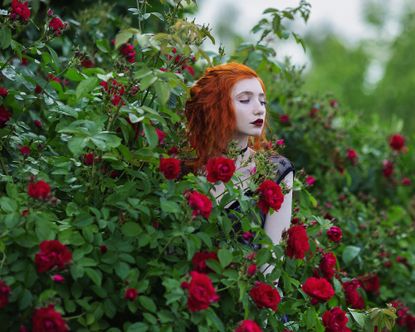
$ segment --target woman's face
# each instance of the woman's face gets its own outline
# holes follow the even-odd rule
[[[241,138],[245,136],[260,136],[265,123],[266,107],[265,95],[261,85],[257,78],[249,78],[247,79],[243,79],[237,82],[233,87],[231,91],[231,96],[236,117],[236,129],[235,138]]]

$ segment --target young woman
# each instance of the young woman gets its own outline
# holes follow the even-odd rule
[[[232,140],[236,143],[239,149],[239,153],[235,163],[237,171],[241,174],[239,184],[240,188],[247,191],[248,183],[255,169],[255,160],[254,155],[265,141],[266,109],[265,86],[254,70],[244,65],[235,63],[229,63],[209,68],[190,90],[190,98],[186,104],[185,112],[188,122],[188,136],[190,143],[195,149],[197,153],[196,168],[203,168],[209,158],[223,156]],[[291,189],[284,195],[284,200],[278,211],[262,215],[263,226],[267,235],[271,238],[274,244],[279,244],[283,231],[289,228],[291,216],[292,196]],[[287,187],[292,189],[294,172],[292,164],[285,158],[281,156],[276,156],[269,160],[275,164],[275,176],[273,180],[279,184],[282,180]],[[215,185],[213,194],[219,201],[225,188],[221,182]],[[226,209],[237,209],[238,203],[228,205]]]

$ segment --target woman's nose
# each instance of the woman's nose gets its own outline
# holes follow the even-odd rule
[[[256,115],[261,115],[265,113],[266,109],[264,104],[259,100],[255,103],[255,110],[254,110]]]

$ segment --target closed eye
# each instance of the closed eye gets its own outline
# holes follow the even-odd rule
[[[266,106],[267,104],[267,102],[265,101],[260,101],[261,105]]]
[[[239,100],[239,102],[242,102],[240,103],[246,104],[250,102],[250,100],[248,99],[244,100]]]

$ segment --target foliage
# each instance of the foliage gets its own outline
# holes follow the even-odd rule
[[[244,320],[254,320],[265,331],[324,331],[322,315],[332,307],[341,306],[348,314],[348,326],[354,330],[371,331],[374,326],[392,328],[396,311],[386,306],[386,301],[399,298],[409,305],[415,297],[409,286],[413,280],[413,240],[410,236],[412,220],[405,208],[414,187],[402,187],[392,180],[408,174],[415,163],[410,153],[388,151],[383,132],[366,128],[350,113],[345,113],[332,101],[301,95],[299,72],[281,67],[269,60],[273,50],[264,42],[240,47],[230,59],[246,63],[256,69],[267,85],[271,130],[285,140],[287,154],[299,169],[294,188],[296,196],[294,223],[306,225],[310,249],[304,260],[285,257],[286,241],[274,246],[262,229],[256,197],[248,197],[236,186],[238,173],[227,183],[224,198],[218,203],[210,193],[212,185],[203,174],[184,173],[179,179],[167,180],[159,170],[159,161],[177,148],[182,159],[189,157],[184,135],[183,109],[189,86],[207,65],[223,60],[223,53],[210,58],[201,45],[204,39],[211,38],[208,29],[182,18],[186,7],[179,1],[152,2],[151,14],[143,0],[124,17],[115,15],[108,4],[85,7],[73,18],[61,13],[61,19],[67,23],[61,34],[48,25],[57,16],[41,3],[28,22],[11,19],[8,12],[2,16],[0,65],[3,91],[1,95],[0,156],[0,278],[7,286],[1,284],[1,302],[0,320],[6,330],[17,331],[22,326],[35,328],[44,315],[53,314],[62,331],[67,327],[76,331],[232,331]],[[328,301],[315,304],[300,286],[318,270],[323,252],[335,252],[338,261],[335,278],[328,278],[336,294]],[[349,309],[343,284],[356,277],[379,273],[382,285],[379,296],[359,289],[366,302],[365,310]],[[251,294],[257,280],[272,286],[277,279],[281,303],[256,305]],[[205,261],[209,281],[193,272],[195,255],[201,252],[214,252],[218,258]],[[197,192],[211,200],[213,208],[202,215],[193,211],[189,196]],[[197,279],[209,294],[209,303],[195,303],[195,294],[188,296]],[[395,176],[386,179],[381,175],[381,159],[393,158],[396,164]],[[340,243],[330,241],[325,232],[335,223],[343,228],[344,236]],[[347,166],[342,153],[347,146],[359,151],[359,164]],[[379,247],[392,258],[402,257],[388,269],[381,268],[386,256],[379,257]],[[302,167],[317,178],[317,185],[306,188]],[[235,200],[240,202],[241,212],[225,213],[225,205]],[[248,230],[253,236],[252,245],[246,245],[240,238]],[[268,10],[275,20],[291,13]],[[272,31],[279,37],[286,28],[275,24]],[[256,273],[251,264],[267,269],[269,273]],[[318,116],[309,116],[310,106],[318,108]],[[289,114],[289,121],[281,122],[281,115]],[[241,223],[241,230],[232,227],[236,220]],[[253,245],[262,245],[260,249],[253,253]],[[367,142],[360,139],[369,132]],[[337,200],[340,193],[347,198]]]

